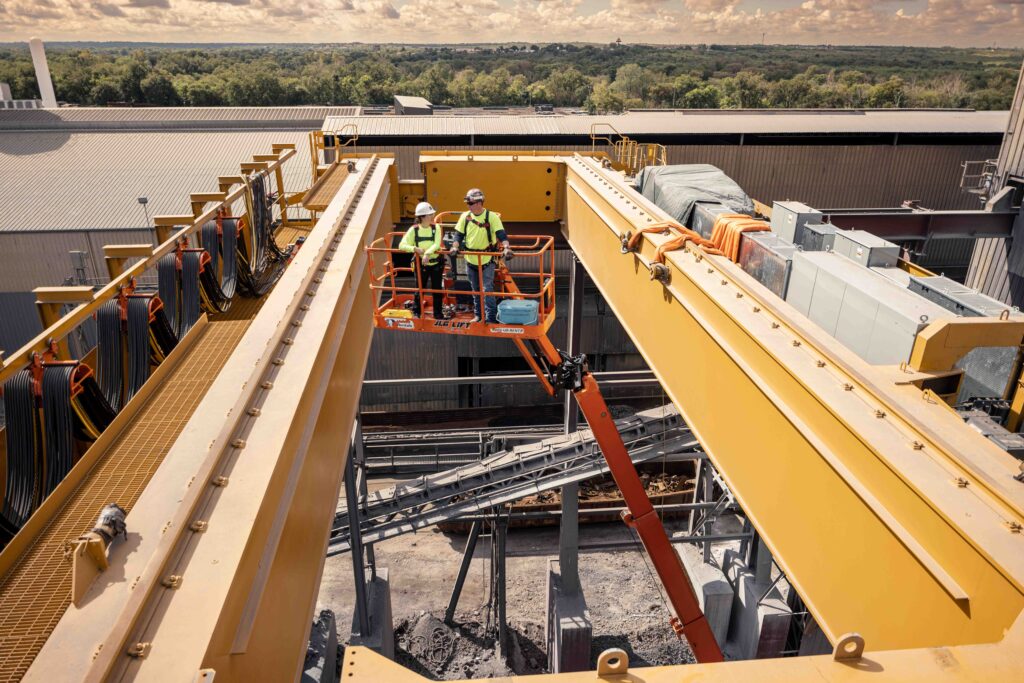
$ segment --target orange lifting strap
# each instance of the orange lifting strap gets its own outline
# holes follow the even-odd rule
[[[721,253],[734,262],[738,262],[741,239],[741,234],[747,232],[770,231],[770,226],[762,220],[752,218],[744,214],[722,214],[717,217],[713,227],[711,240]]]
[[[665,264],[665,253],[683,248],[688,242],[692,242],[702,247],[706,253],[713,255],[724,255],[716,246],[714,242],[708,240],[698,233],[675,222],[666,221],[654,224],[640,230],[631,236],[627,244],[627,249],[634,252],[639,245],[643,233],[674,233],[676,237],[657,248],[655,259],[658,263]]]

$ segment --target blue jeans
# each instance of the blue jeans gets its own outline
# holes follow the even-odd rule
[[[494,284],[495,263],[493,259],[481,268],[477,265],[466,261],[467,277],[474,291],[494,292]],[[497,305],[497,297],[485,297],[485,306],[486,316],[481,316],[480,307],[480,294],[473,294],[473,309],[476,316],[491,322],[496,321]],[[481,274],[483,282],[481,283]]]

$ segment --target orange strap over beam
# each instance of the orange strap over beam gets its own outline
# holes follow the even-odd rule
[[[717,217],[713,227],[711,241],[720,252],[734,262],[738,262],[741,239],[741,234],[747,232],[770,231],[770,226],[762,220],[752,218],[745,214],[722,214]]]
[[[635,252],[644,233],[676,234],[675,238],[659,247],[656,252],[656,262],[664,264],[666,252],[681,249],[689,242],[700,245],[706,253],[714,255],[724,255],[717,247],[715,243],[705,238],[698,233],[675,222],[660,222],[642,229],[631,236],[627,244],[627,249]]]

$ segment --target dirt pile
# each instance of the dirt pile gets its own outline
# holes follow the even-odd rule
[[[476,614],[460,616],[463,622],[450,626],[432,614],[421,612],[414,617],[401,621],[396,629],[396,660],[404,666],[434,680],[449,680],[490,678],[543,672],[545,663],[542,652],[533,640],[537,638],[543,639],[543,626],[529,623],[520,627],[510,626],[510,651],[507,664],[501,656],[495,634],[476,619]]]

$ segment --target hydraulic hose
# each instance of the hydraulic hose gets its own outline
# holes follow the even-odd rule
[[[42,378],[42,400],[45,441],[45,455],[41,491],[34,503],[35,508],[51,493],[70,470],[74,462],[73,415],[71,392],[71,381],[77,365],[54,365],[44,367]]]
[[[127,330],[128,342],[127,346],[128,366],[128,379],[125,402],[131,399],[138,391],[149,377],[151,355],[150,350],[150,328],[149,317],[150,297],[128,297],[127,308]]]
[[[210,256],[210,265],[201,273],[201,282],[205,300],[209,305],[212,311],[224,312],[230,307],[236,286],[237,259],[235,252],[234,244],[237,240],[233,238],[229,240],[230,229],[225,228],[223,249],[215,220],[209,221],[202,226],[201,239],[203,247]]]
[[[248,183],[251,193],[251,204],[248,208],[251,227],[251,237],[252,253],[249,253],[243,241],[238,243],[238,283],[243,293],[249,296],[260,296],[268,291],[281,275],[289,255],[278,247],[274,238],[273,213],[273,203],[266,191],[265,177],[259,174]]]
[[[163,304],[163,308],[156,316],[163,316],[169,331],[175,336],[176,342],[182,336],[178,334],[179,324],[179,293],[180,289],[176,255],[173,253],[162,256],[158,263],[158,293]]]
[[[106,401],[115,411],[119,411],[123,405],[124,367],[124,352],[120,304],[115,298],[104,303],[97,311],[97,363],[96,370],[99,383]]]
[[[34,508],[33,502],[38,488],[39,457],[42,441],[38,412],[33,392],[31,371],[25,370],[14,374],[4,385],[3,397],[6,422],[7,475],[3,511],[8,526],[19,528],[27,521]]]
[[[182,255],[181,280],[181,300],[180,313],[177,331],[177,335],[179,339],[183,338],[188,331],[193,327],[200,317],[200,269],[201,251],[184,251]]]

